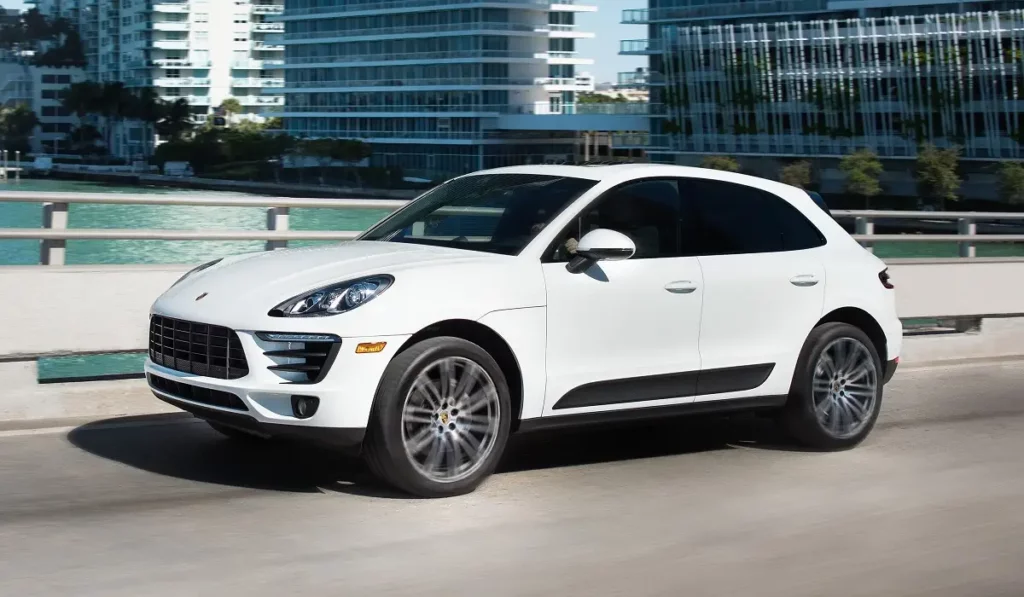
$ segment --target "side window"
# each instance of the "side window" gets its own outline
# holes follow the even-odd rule
[[[599,228],[615,230],[631,238],[637,247],[633,259],[677,257],[681,255],[681,236],[680,217],[681,203],[678,181],[671,179],[650,179],[627,184],[611,190],[597,199],[581,213],[565,231],[553,249],[550,260],[561,262],[571,259],[577,241],[590,231]]]
[[[685,187],[682,192],[693,214],[693,225],[686,229],[688,253],[702,255],[718,255],[794,251],[822,246],[826,243],[823,235],[793,206],[782,198],[750,186],[718,181],[699,179],[688,179],[682,183]]]

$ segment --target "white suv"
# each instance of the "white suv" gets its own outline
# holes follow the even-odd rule
[[[234,437],[297,437],[360,450],[380,477],[403,490],[426,497],[470,492],[495,469],[510,434],[533,429],[699,412],[756,409],[774,411],[796,441],[823,451],[851,447],[866,438],[879,414],[883,388],[897,365],[903,334],[885,264],[856,243],[806,192],[776,182],[720,171],[660,165],[530,166],[483,171],[447,181],[380,222],[351,243],[229,257],[195,268],[153,304],[147,378],[157,396],[208,421],[216,429]]]

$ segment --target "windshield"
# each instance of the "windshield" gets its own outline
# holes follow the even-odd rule
[[[432,190],[367,231],[359,240],[413,243],[473,250],[512,255],[520,253],[546,225],[569,204],[595,185],[597,181],[575,178],[530,174],[485,174],[454,179]]]

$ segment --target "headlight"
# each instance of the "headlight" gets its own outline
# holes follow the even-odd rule
[[[196,267],[189,271],[172,284],[172,287],[176,285],[194,274],[209,268],[219,263],[224,258],[219,258]]]
[[[299,317],[332,315],[346,312],[356,308],[380,295],[395,281],[391,275],[377,275],[340,283],[314,290],[290,299],[271,310],[269,315],[280,317]]]

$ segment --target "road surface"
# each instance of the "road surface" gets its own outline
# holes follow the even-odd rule
[[[150,596],[245,595],[502,596],[507,595],[841,597],[983,597],[1024,595],[1024,362],[954,368],[900,371],[887,393],[882,419],[871,438],[856,450],[832,454],[798,453],[776,443],[771,428],[754,419],[694,419],[684,423],[520,439],[500,472],[473,495],[443,501],[409,500],[376,485],[357,464],[300,448],[243,447],[195,423],[113,425],[105,422],[65,432],[9,432],[0,437],[0,595]]]

